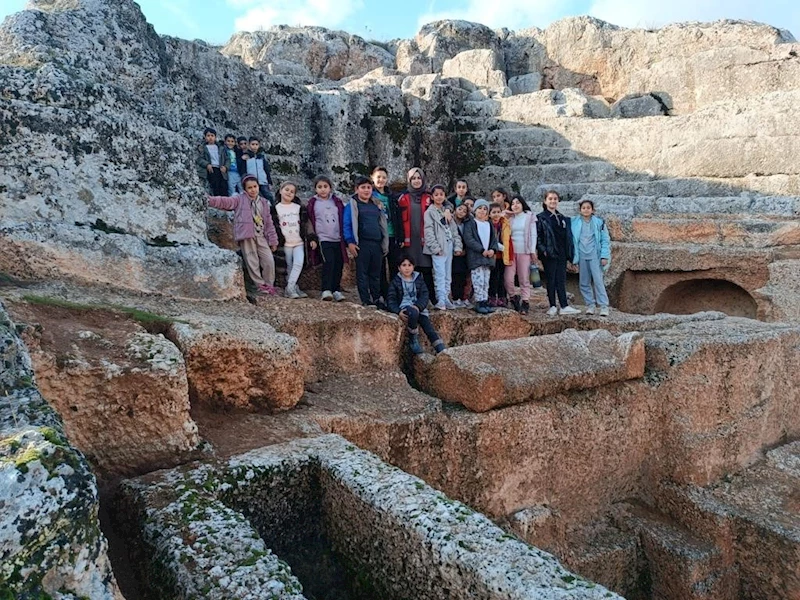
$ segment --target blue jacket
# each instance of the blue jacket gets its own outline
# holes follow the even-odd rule
[[[358,233],[358,213],[359,201],[354,194],[348,203],[345,204],[343,216],[343,229],[344,239],[347,244],[359,244]],[[380,222],[379,220],[382,236],[381,246],[384,255],[388,254],[389,242],[388,236],[387,221],[385,214],[381,211]],[[379,202],[373,197],[370,201],[380,208]]]
[[[609,265],[611,260],[610,247],[610,236],[604,220],[594,215],[593,214],[590,221],[594,231],[595,246],[598,252],[598,258],[607,260]],[[583,222],[583,218],[579,216],[571,219],[571,230],[573,239],[574,255],[572,262],[576,264],[580,261],[580,253],[579,248],[581,228]]]

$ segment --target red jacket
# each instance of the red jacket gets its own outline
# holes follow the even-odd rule
[[[406,191],[398,198],[397,202],[402,222],[403,234],[402,247],[409,247],[411,244],[411,238],[410,207],[411,201],[410,194]],[[421,242],[424,247],[424,215],[426,210],[432,203],[432,199],[430,193],[424,192],[421,197],[421,207],[420,222]],[[396,230],[395,235],[399,233]]]

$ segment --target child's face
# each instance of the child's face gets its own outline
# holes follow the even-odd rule
[[[414,266],[411,262],[407,260],[403,260],[399,266],[399,271],[401,275],[405,278],[410,278],[414,271]]]
[[[497,222],[502,216],[502,211],[499,207],[495,207],[493,208],[492,208],[490,213],[490,217],[493,222]]]
[[[240,140],[238,143],[239,149],[242,151],[246,151],[248,147],[248,143],[247,140]]]
[[[260,142],[256,141],[252,141],[250,142],[249,143],[249,148],[251,152],[255,153],[259,150],[260,144]]]
[[[580,207],[580,212],[581,216],[588,219],[593,214],[593,210],[592,206],[588,202],[584,202]]]
[[[518,199],[514,199],[511,203],[511,211],[516,214],[520,214],[522,213],[524,208],[520,201]]]
[[[367,201],[371,198],[373,189],[372,185],[368,183],[363,183],[356,188],[356,193],[358,198],[363,201]]]
[[[462,220],[466,218],[468,214],[469,210],[468,206],[462,203],[462,204],[458,206],[455,210],[454,215],[458,220]]]
[[[379,170],[372,174],[372,179],[376,187],[383,189],[388,181],[388,177],[386,172]]]
[[[410,184],[413,189],[419,189],[423,186],[423,181],[422,177],[419,173],[415,173],[410,179]]]
[[[245,191],[250,198],[253,199],[257,198],[259,194],[259,186],[257,181],[250,179],[245,184]]]
[[[446,198],[445,192],[440,187],[433,191],[432,197],[433,201],[436,206],[441,206],[444,202]]]
[[[226,137],[225,140],[225,144],[227,148],[232,149],[236,146],[236,142],[235,138],[231,137]]]
[[[290,203],[294,200],[296,193],[296,189],[294,185],[287,185],[282,187],[280,191],[281,201],[285,203]]]
[[[546,207],[550,210],[554,212],[557,208],[559,203],[559,199],[558,195],[550,193],[546,195],[545,202]]]
[[[491,193],[491,198],[493,203],[503,204],[505,198],[503,194],[499,191],[495,191]]]
[[[321,181],[316,184],[315,189],[317,196],[322,199],[326,199],[330,196],[331,189],[330,185],[325,181]]]
[[[474,210],[475,217],[477,220],[484,221],[488,220],[488,208],[485,206],[481,206]]]
[[[205,141],[207,145],[215,144],[216,142],[216,134],[210,132],[205,134]]]
[[[467,208],[469,212],[473,212],[474,206],[474,200],[470,199],[466,199],[463,204],[468,207]]]
[[[456,194],[460,197],[464,197],[468,191],[468,187],[466,183],[462,181],[458,181],[455,186],[455,190]]]

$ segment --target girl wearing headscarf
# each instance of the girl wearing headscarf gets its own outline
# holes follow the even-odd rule
[[[414,167],[407,172],[407,190],[399,197],[397,202],[402,224],[402,252],[413,258],[416,268],[422,275],[425,283],[429,290],[431,301],[436,304],[435,292],[432,269],[432,257],[423,253],[425,243],[424,236],[424,213],[432,203],[432,198],[426,190],[425,174],[420,167]]]

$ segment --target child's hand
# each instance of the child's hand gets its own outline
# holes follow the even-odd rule
[[[608,260],[604,258],[600,260],[602,266],[604,267],[608,265]]]
[[[317,248],[317,242],[315,241],[310,241],[310,247],[312,250],[316,250]]]
[[[464,254],[464,252],[462,251],[455,251],[454,254],[454,256],[463,256]]]
[[[406,309],[404,308],[398,314],[399,318],[405,323],[407,323],[408,319],[408,315]]]
[[[273,253],[277,251],[278,247],[277,245],[271,245],[270,248]]]
[[[207,170],[210,174],[213,170],[213,166],[210,164],[208,164],[207,166]]]
[[[487,256],[491,258],[495,256],[495,251],[493,250],[488,250],[488,254]]]
[[[226,171],[227,173],[227,167],[223,166],[221,167],[220,168],[221,172],[225,173]]]
[[[348,244],[348,249],[350,253],[353,258],[357,258],[360,248],[355,243],[352,243]]]

